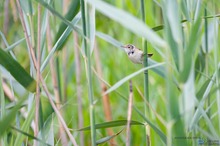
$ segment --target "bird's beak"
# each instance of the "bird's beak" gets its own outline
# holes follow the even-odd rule
[[[126,53],[130,52],[129,51],[126,45],[125,46],[123,45],[121,46]]]

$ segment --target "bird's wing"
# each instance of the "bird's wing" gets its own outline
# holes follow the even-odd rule
[[[153,55],[153,53],[147,53],[149,54],[145,53],[143,55],[142,53],[142,58],[144,55],[148,55],[148,57],[154,56]]]

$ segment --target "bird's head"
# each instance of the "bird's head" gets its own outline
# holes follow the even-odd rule
[[[129,44],[127,45],[122,46],[120,47],[124,48],[125,52],[128,53],[132,51],[135,47],[134,45]]]

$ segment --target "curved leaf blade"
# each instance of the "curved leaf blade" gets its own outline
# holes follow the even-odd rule
[[[95,8],[103,14],[116,21],[134,33],[148,40],[152,45],[160,48],[164,48],[167,47],[167,46],[166,42],[155,33],[151,28],[146,25],[140,20],[136,18],[130,14],[122,10],[118,9],[107,3],[103,1],[97,0],[88,0],[88,3],[94,6],[95,6]]]
[[[11,127],[11,123],[14,121],[16,114],[20,109],[22,106],[22,104],[25,100],[25,98],[22,98],[10,112],[0,120],[0,138],[2,137],[7,130]]]
[[[22,66],[7,53],[2,49],[0,47],[0,63],[5,69],[9,71],[14,78],[25,88],[29,91],[31,92],[35,92],[36,85],[36,81],[28,74]]]
[[[53,146],[49,144],[48,144],[44,141],[32,135],[17,128],[12,126],[11,128],[16,131],[26,136],[31,139],[34,139],[47,146]]]
[[[108,42],[118,48],[124,51],[125,50],[120,47],[123,45],[125,44],[123,44],[112,37],[111,36],[101,32],[97,31],[96,32],[96,36],[97,36],[102,39],[106,41],[107,42]]]
[[[11,51],[18,45],[26,39],[24,38],[23,38],[19,40],[6,48],[5,47],[6,52]]]
[[[157,63],[159,64],[155,64],[141,69],[127,76],[119,81],[106,91],[104,94],[107,94],[115,90],[119,87],[124,83],[132,78],[146,70],[158,67],[163,65],[166,63]]]
[[[24,0],[26,1],[22,1],[20,2],[22,10],[28,15],[33,15],[34,13],[34,12],[31,0]]]
[[[124,126],[127,124],[127,120],[117,120],[118,121],[103,122],[105,123],[96,124],[95,127],[96,129],[107,128],[113,127]],[[136,121],[131,121],[131,123],[129,124],[134,125],[145,125],[143,123]],[[90,130],[90,126],[86,127],[83,128],[77,130],[80,131]]]
[[[79,29],[80,28],[78,28],[68,20],[65,18],[52,7],[48,4],[42,0],[34,0],[37,2],[42,5],[42,6],[46,8],[52,13],[59,18],[67,25],[73,29],[79,34],[84,37],[85,37]]]
[[[69,21],[71,21],[77,14],[79,12],[80,2],[79,0],[74,0],[74,2],[73,0],[69,6],[69,9],[65,16],[65,18]],[[68,26],[65,22],[63,22],[61,23],[55,38],[54,43],[54,44],[59,40],[61,36],[64,32]],[[63,42],[63,44],[59,46],[58,50],[60,50],[64,47],[62,47],[65,43],[67,41]]]
[[[96,141],[96,143],[97,145],[102,144],[106,142],[107,142],[120,134],[123,130],[123,129],[117,133],[113,135],[102,138]]]
[[[63,45],[68,37],[72,31],[72,28],[68,26],[60,37],[54,45],[52,49],[41,66],[41,72],[43,71],[49,62],[49,61],[56,51],[58,51],[59,48],[61,48],[59,47]],[[71,22],[71,24],[75,25],[81,18],[81,13],[79,12],[73,19]]]
[[[143,114],[136,106],[133,106],[134,110],[146,121],[149,125],[160,137],[162,141],[166,144],[167,144],[167,138],[165,134],[155,125],[144,115]]]

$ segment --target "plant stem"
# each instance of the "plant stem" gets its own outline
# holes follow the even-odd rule
[[[81,66],[80,55],[79,48],[77,47],[79,40],[78,41],[78,36],[76,32],[73,32],[74,40],[74,52],[76,73],[77,93],[77,99],[78,107],[77,105],[78,111],[78,126],[79,128],[83,128],[84,121],[83,117],[83,113],[82,98],[82,84],[81,77],[82,73]],[[81,130],[79,138],[80,140],[80,145],[83,146],[85,145],[84,132],[82,131]]]
[[[128,107],[127,122],[127,130],[126,137],[127,135],[126,140],[126,146],[130,146],[131,144],[131,130],[130,128],[131,124],[130,126],[131,122],[132,112],[133,98],[133,93],[132,80],[129,80],[129,91],[130,89],[129,94]]]
[[[62,124],[64,128],[70,139],[70,140],[74,146],[77,146],[76,140],[75,139],[70,132],[63,118],[53,101],[52,97],[49,92],[45,82],[41,74],[40,75],[40,80],[42,84],[42,86],[49,100],[51,105],[55,112],[58,118]],[[22,25],[26,40],[28,47],[30,50],[31,58],[33,62],[34,67],[36,70],[37,66],[37,63],[34,51],[32,45],[31,45],[29,37],[28,37],[26,25],[24,22],[24,18],[20,3],[20,2],[21,1],[17,0],[16,1],[17,4],[20,17],[20,18]],[[21,103],[23,102],[22,100]]]
[[[92,146],[96,146],[96,139],[95,122],[94,108],[93,99],[93,91],[92,82],[92,78],[91,73],[92,75],[91,67],[90,50],[87,49],[89,48],[88,46],[86,38],[83,38],[83,43],[84,43],[86,59],[87,63],[86,62],[87,75],[88,89],[90,105],[90,120],[91,134]],[[85,2],[84,0],[80,0],[81,8],[82,19],[83,31],[84,36],[87,36],[87,32],[86,27],[87,29],[86,23],[86,19],[85,6]]]
[[[148,85],[149,87],[148,76],[148,70],[145,70],[144,73],[144,96],[147,102],[149,103],[149,90]],[[141,0],[141,8],[142,20],[145,24],[146,19],[145,12],[144,0]],[[150,146],[150,130],[149,128],[151,127],[147,126],[145,127],[146,129],[146,134],[147,146]],[[142,39],[142,46],[144,50],[144,54],[148,54],[147,46],[147,42],[143,37]],[[144,62],[143,60],[144,67],[147,67],[148,65],[148,55],[144,55]],[[145,103],[145,116],[149,116],[149,109],[147,105]]]
[[[2,120],[6,114],[5,107],[5,99],[3,87],[3,81],[1,71],[0,73],[0,108],[1,106],[0,111],[0,120]],[[7,136],[5,133],[1,139],[1,141],[0,145],[7,145]]]
[[[50,64],[50,69],[52,81],[53,86],[53,90],[55,98],[56,105],[59,110],[60,110],[60,114],[63,115],[62,111],[61,110],[62,106],[61,108],[60,91],[59,93],[60,85],[58,83],[58,74],[57,70],[58,70],[55,64],[54,57],[51,57]],[[58,119],[59,127],[59,134],[62,146],[63,145],[67,145],[68,143],[68,142],[64,128],[61,122],[60,123],[60,119]],[[50,17],[48,14],[48,23],[46,33],[47,42],[47,46],[49,53],[52,49],[52,41],[50,23],[49,19]]]
[[[209,46],[208,41],[208,22],[207,18],[205,18],[205,61],[206,63],[205,68],[205,72],[208,77],[208,67],[209,69],[208,64],[208,44]],[[207,17],[207,11],[205,7],[204,14],[205,16],[204,17]],[[208,98],[207,107],[208,108],[210,104],[210,98]],[[210,110],[208,110],[207,115],[210,116]]]
[[[102,92],[102,96],[103,108],[106,122],[107,121],[112,121],[112,113],[111,106],[109,98],[109,94],[104,94],[107,90],[107,88],[106,84],[101,80],[99,80],[101,86]],[[97,73],[100,78],[103,78],[103,73],[102,69],[100,56],[99,51],[99,47],[98,49],[97,43],[95,43],[94,54]],[[114,139],[110,139],[109,142],[109,146],[112,146],[117,145],[116,141]],[[113,129],[109,128],[107,130],[108,135],[111,136],[109,135],[114,135]]]
[[[38,54],[37,61],[37,65],[36,72],[37,70],[37,75],[36,80],[37,78],[36,94],[36,99],[35,116],[35,134],[34,132],[35,137],[38,137],[39,128],[38,124],[39,126],[39,115],[40,99],[40,62],[41,58],[40,54],[41,56],[40,49],[41,43],[40,39],[41,35],[41,7],[38,3],[38,33],[37,40],[38,38],[37,43],[37,56]],[[34,144],[36,146],[38,145],[38,141],[36,140],[35,139]]]

